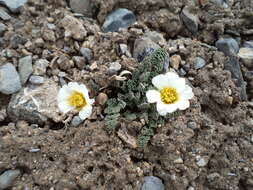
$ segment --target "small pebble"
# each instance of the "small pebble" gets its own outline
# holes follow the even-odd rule
[[[44,82],[44,77],[35,75],[33,75],[29,78],[29,82],[33,84],[40,85],[38,84],[43,84]]]
[[[197,165],[200,167],[202,167],[206,166],[208,162],[203,158],[201,158],[197,161]]]
[[[72,120],[71,121],[70,126],[75,127],[79,126],[83,121],[79,116],[74,116]]]
[[[195,70],[202,68],[206,65],[206,61],[202,58],[200,57],[196,57],[194,64],[194,69],[197,69]]]
[[[119,70],[120,72],[121,67],[122,67],[120,63],[118,62],[113,62],[111,63],[110,63],[108,71],[109,74],[116,74]]]
[[[96,97],[96,101],[99,105],[103,105],[101,106],[105,105],[106,101],[107,103],[108,98],[107,94],[103,93],[98,93],[100,94]]]
[[[183,162],[183,160],[180,156],[178,159],[174,160],[174,163],[177,164],[182,164]]]
[[[170,62],[172,67],[177,70],[179,69],[179,66],[181,62],[181,58],[180,55],[174,55],[170,57]]]
[[[157,177],[153,176],[146,176],[144,179],[144,183],[141,188],[141,190],[165,190],[164,183],[163,185],[162,180]]]

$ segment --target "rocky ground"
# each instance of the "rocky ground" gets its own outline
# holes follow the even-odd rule
[[[24,0],[0,0],[0,157],[0,189],[27,190],[98,190],[133,190],[137,189],[148,190],[253,190],[253,3],[249,0],[140,0]],[[169,55],[169,66],[192,85],[195,96],[191,101],[190,108],[169,119],[165,125],[157,128],[155,134],[145,148],[137,147],[137,133],[143,126],[143,121],[138,119],[128,123],[123,122],[114,132],[108,132],[105,125],[105,106],[107,99],[115,95],[111,83],[125,70],[133,72],[144,57],[160,47],[164,48]],[[86,84],[90,90],[90,95],[96,99],[92,116],[83,122],[76,115],[62,115],[57,108],[56,96],[60,87],[70,81],[74,81]]]

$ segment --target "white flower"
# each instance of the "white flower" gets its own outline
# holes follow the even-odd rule
[[[69,85],[64,85],[60,90],[58,94],[57,100],[58,102],[58,106],[61,112],[66,113],[72,110],[76,110],[79,111],[79,117],[83,120],[87,118],[91,115],[92,111],[92,104],[94,103],[94,99],[90,99],[88,94],[88,90],[86,86],[83,84],[79,84],[76,82],[71,82],[67,84]]]
[[[185,110],[186,109],[190,106],[189,99],[193,98],[194,95],[190,86],[186,85],[185,80],[184,78],[180,78],[176,73],[172,72],[167,72],[169,73],[159,75],[155,77],[152,80],[152,84],[158,89],[156,90],[148,90],[146,93],[147,101],[150,103],[157,103],[157,110],[159,114],[164,116],[168,113],[171,113],[177,110],[177,109],[181,110]]]

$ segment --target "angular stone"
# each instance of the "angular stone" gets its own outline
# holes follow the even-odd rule
[[[1,66],[0,69],[0,92],[4,94],[11,94],[15,93],[21,89],[21,85],[20,78],[17,72],[15,67],[10,63],[6,63],[6,64]]]
[[[70,0],[70,4],[69,2],[71,8],[73,12],[83,14],[83,15],[91,17],[93,12],[92,11],[93,6],[94,6],[92,2],[92,0]]]
[[[92,61],[93,55],[92,50],[91,49],[82,47],[80,50],[80,52],[84,58],[85,58],[86,62],[90,63],[91,59]]]
[[[67,15],[60,21],[61,25],[65,30],[65,37],[71,37],[76,40],[85,40],[83,39],[87,36],[87,32],[83,25],[81,21],[80,21],[76,18],[72,16],[68,15]]]
[[[46,72],[47,66],[48,68],[49,62],[45,59],[41,59],[37,60],[34,64],[33,67],[34,73],[33,71],[34,75],[44,75]]]
[[[243,45],[243,47],[248,48],[253,48],[253,41],[245,41]]]
[[[144,183],[141,188],[141,190],[165,190],[164,183],[163,185],[162,180],[157,177],[153,176],[146,176],[144,179]]]
[[[20,120],[24,120],[36,124],[43,124],[47,121],[61,122],[60,113],[58,107],[57,101],[58,89],[58,85],[53,81],[48,79],[42,85],[36,86],[32,85],[22,89],[20,92],[15,95],[13,95],[8,106],[7,111],[9,117],[14,121]]]
[[[239,50],[239,46],[236,40],[232,38],[226,38],[222,39],[219,39],[215,44],[219,51],[223,52],[226,56],[232,56],[237,54]]]
[[[14,13],[15,13],[19,12],[20,8],[28,1],[26,0],[0,0],[0,4],[3,4],[4,5]]]
[[[196,57],[194,64],[194,69],[196,69],[196,70],[201,68],[205,66],[206,65],[206,61],[202,58],[200,57]]]
[[[12,17],[2,8],[0,8],[0,18],[5,21],[7,21],[11,19]]]
[[[33,75],[29,78],[29,82],[33,84],[38,85],[43,84],[45,80],[44,77],[35,75]]]
[[[72,120],[71,121],[70,126],[75,127],[76,127],[82,123],[84,121],[78,116],[74,116]]]
[[[238,55],[246,67],[251,68],[253,67],[253,48],[240,48]]]
[[[181,14],[181,18],[182,18],[184,24],[191,33],[195,35],[196,33],[197,35],[198,29],[198,25],[199,21],[198,16],[191,13],[188,7],[185,7],[182,12]]]
[[[120,63],[118,62],[114,62],[110,63],[108,70],[108,73],[111,74],[116,74],[119,70],[120,72],[121,67],[122,67]]]
[[[157,49],[161,48],[160,47],[160,46],[148,38],[138,38],[140,39],[136,39],[134,44],[133,57],[139,61],[140,62],[147,56],[149,55]]]
[[[124,8],[121,8],[114,11],[110,14],[107,17],[102,27],[103,31],[106,32],[115,32],[119,31],[120,28],[127,28],[135,22],[136,22],[136,18],[133,12],[129,10]]]
[[[86,64],[85,58],[81,56],[75,56],[74,55],[73,60],[76,66],[80,69],[84,69],[84,68]]]
[[[21,174],[20,170],[8,170],[4,172],[0,175],[0,190],[3,190],[11,187],[15,180],[20,174],[21,176]]]
[[[10,39],[10,45],[11,47],[16,49],[17,47],[18,49],[18,45],[24,45],[27,41],[27,39],[22,36],[18,34],[14,34]]]
[[[20,80],[22,84],[25,84],[31,74],[32,74],[33,70],[32,62],[32,58],[31,56],[27,56],[25,57],[24,57],[20,59],[19,60],[18,68],[20,77]]]
[[[242,100],[245,101],[247,100],[246,83],[243,78],[243,76],[241,70],[239,61],[237,57],[233,56],[231,56],[229,60],[225,63],[225,69],[230,71],[232,75],[232,78],[236,79],[235,83],[237,87],[238,87],[242,90],[241,91],[240,95]]]

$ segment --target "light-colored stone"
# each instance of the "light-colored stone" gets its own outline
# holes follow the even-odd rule
[[[21,84],[19,75],[17,72],[15,67],[10,63],[6,63],[0,67],[0,92],[4,94],[12,94],[18,92],[21,88]]]
[[[114,11],[106,18],[104,23],[102,27],[104,32],[115,32],[119,31],[120,28],[127,28],[136,21],[136,18],[133,12],[129,10],[124,8],[121,8]]]
[[[8,7],[11,11],[15,13],[19,12],[20,8],[28,1],[26,0],[0,0],[0,4],[2,4]]]
[[[121,127],[118,131],[117,133],[120,138],[132,148],[137,148],[137,142],[136,138],[130,135],[126,127],[125,126],[121,126]]]
[[[31,74],[32,74],[33,70],[32,62],[32,58],[31,56],[27,56],[25,57],[24,57],[20,59],[19,58],[19,63],[18,67],[20,78],[22,84],[25,84]]]
[[[36,124],[42,124],[49,120],[57,122],[61,122],[62,120],[61,114],[58,108],[57,97],[59,89],[57,84],[53,81],[48,79],[41,85],[36,86],[32,85],[22,89],[19,93],[13,96],[12,97],[7,110],[8,116],[14,121],[20,120],[24,120]]]
[[[45,59],[40,59],[36,61],[33,66],[33,70],[34,70],[33,74],[36,75],[44,75],[46,72],[48,65],[49,67],[49,62]]]
[[[183,163],[183,159],[180,157],[172,162],[176,163],[174,164],[182,164]]]
[[[33,84],[38,85],[43,84],[45,80],[44,77],[35,75],[33,75],[29,78],[29,82]]]
[[[100,94],[96,97],[96,101],[99,105],[103,105],[101,106],[105,105],[106,101],[107,103],[108,98],[107,94],[103,93],[98,93]]]
[[[68,15],[66,15],[61,21],[61,25],[65,30],[65,37],[71,37],[76,40],[85,40],[83,39],[87,36],[87,32],[83,25],[81,21],[80,21],[76,18],[72,16]]]
[[[177,70],[179,69],[179,66],[181,62],[181,56],[179,55],[174,55],[170,57],[170,63],[173,68]]]
[[[92,9],[94,5],[93,6],[92,0],[70,0],[70,4],[69,2],[71,8],[73,12],[83,14],[83,15],[91,17],[92,15]]]
[[[122,67],[120,63],[118,62],[113,62],[109,64],[108,73],[111,74],[116,74],[119,70],[120,72],[121,67]]]
[[[3,190],[11,187],[15,180],[20,174],[21,176],[21,174],[20,170],[8,170],[4,172],[0,175],[0,190]]]

